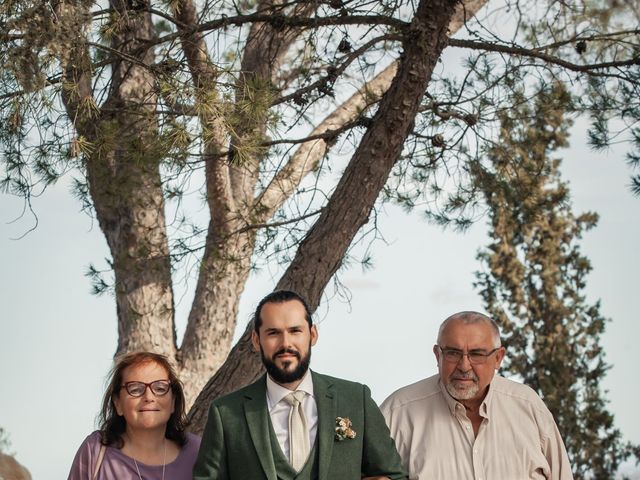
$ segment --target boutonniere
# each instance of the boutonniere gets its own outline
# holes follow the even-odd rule
[[[336,417],[335,440],[340,441],[347,439],[352,439],[356,437],[356,432],[351,428],[352,424],[351,420],[347,417]]]

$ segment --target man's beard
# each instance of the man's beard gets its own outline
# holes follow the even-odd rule
[[[446,380],[445,387],[448,393],[456,400],[469,400],[475,398],[478,394],[479,391],[478,378],[473,372],[469,372],[469,374],[454,373]],[[463,389],[457,389],[454,384],[456,379],[470,379],[474,380],[474,383]]]
[[[273,359],[267,359],[261,347],[261,358],[267,372],[274,381],[279,384],[288,384],[302,379],[306,373],[309,367],[311,355],[311,346],[310,344],[307,353],[304,357],[301,357],[299,352],[292,349],[283,348],[277,351],[273,356],[274,360],[277,355],[285,353],[293,355],[298,359],[298,365],[291,371],[286,371],[277,366]]]

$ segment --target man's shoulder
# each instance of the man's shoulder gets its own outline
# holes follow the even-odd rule
[[[415,402],[427,402],[433,398],[441,396],[441,392],[439,384],[439,375],[437,374],[418,381],[412,384],[402,387],[394,392],[385,400],[381,406],[382,411],[389,411],[404,407]]]
[[[492,381],[491,388],[495,389],[495,393],[504,398],[510,399],[514,401],[527,403],[537,408],[547,409],[544,403],[537,393],[530,387],[524,384],[504,377],[497,374]]]
[[[356,391],[361,391],[368,387],[361,383],[354,381],[323,374],[313,371],[311,371],[314,384],[314,388],[318,385],[335,388],[339,390]]]
[[[252,383],[227,394],[221,396],[215,399],[211,404],[218,407],[227,406],[236,406],[242,404],[241,400],[245,398],[250,398],[258,394],[264,394],[265,390],[265,376],[259,377],[259,379]]]
[[[491,388],[495,388],[496,391],[505,394],[515,396],[515,397],[530,398],[538,397],[537,393],[529,386],[520,382],[504,377],[501,375],[496,374],[491,383]]]

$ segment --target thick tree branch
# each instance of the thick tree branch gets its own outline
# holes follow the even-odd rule
[[[331,69],[330,73],[312,83],[289,94],[283,96],[274,100],[272,104],[276,105],[297,99],[302,99],[307,94],[316,90],[320,90],[324,87],[334,82],[336,78],[343,74],[349,66],[361,56],[378,43],[392,40],[399,41],[403,38],[399,33],[393,35],[385,35],[372,39],[357,49],[346,55],[339,65]]]
[[[254,143],[259,144],[266,127],[266,114],[271,102],[264,101],[264,108],[260,107],[262,95],[270,95],[271,80],[279,65],[279,60],[300,32],[296,29],[275,28],[269,23],[253,23],[245,47],[236,92],[236,111],[223,126],[217,117],[218,111],[214,105],[202,109],[201,121],[204,128],[213,123],[218,141],[208,143],[205,160],[210,218],[206,244],[193,303],[182,347],[183,370],[191,396],[199,391],[203,382],[222,363],[229,349],[237,317],[237,298],[225,294],[230,290],[240,293],[248,276],[250,260],[254,248],[256,230],[243,228],[252,221],[247,217],[253,202],[253,195],[264,148],[246,153]],[[203,92],[203,106],[215,95],[215,79],[212,72],[207,70],[209,63],[202,35],[191,33],[193,29],[184,29],[183,45],[198,89]],[[190,0],[182,0],[179,15],[181,23],[195,25],[195,9]],[[232,140],[227,159],[221,156],[222,143],[227,134]],[[297,16],[302,18],[314,10],[309,4],[297,9]],[[260,9],[276,6],[279,2],[265,0],[259,5]],[[237,151],[242,151],[244,155],[234,158]]]
[[[271,22],[258,22],[252,24],[246,42],[240,67],[240,73],[236,87],[236,122],[237,127],[233,133],[229,157],[232,162],[232,186],[236,198],[242,199],[244,216],[253,209],[253,196],[258,178],[259,166],[264,157],[266,151],[258,146],[264,139],[268,114],[272,98],[282,62],[292,44],[298,39],[303,29],[294,26],[275,24]],[[258,12],[271,11],[277,18],[288,3],[282,0],[262,0],[258,6]],[[291,17],[301,20],[308,18],[315,10],[317,5],[312,2],[295,4],[291,12]]]
[[[538,47],[532,50],[541,51],[546,51],[556,49],[563,46],[572,45],[579,41],[590,42],[599,42],[605,40],[610,40],[615,39],[616,42],[621,41],[616,38],[620,37],[635,36],[640,35],[640,29],[634,29],[632,30],[626,30],[592,35],[576,34],[568,38]]]
[[[193,83],[196,89],[207,88],[211,89],[215,88],[215,83],[218,74],[218,70],[209,57],[204,37],[201,32],[197,30],[198,20],[195,6],[193,0],[179,0],[176,5],[174,13],[178,27],[179,39],[193,79]]]
[[[256,203],[258,211],[262,212],[261,217],[264,221],[271,217],[296,188],[307,174],[315,169],[328,150],[329,143],[324,140],[325,135],[341,131],[344,126],[354,122],[371,105],[377,102],[387,90],[396,72],[397,64],[393,62],[329,115],[313,130],[309,136],[311,140],[301,145],[284,167],[277,173],[269,184],[259,196]],[[458,5],[448,27],[448,34],[453,35],[486,4],[488,0],[469,0]]]
[[[60,36],[71,34],[72,41],[66,40],[71,48],[61,48],[59,59],[62,70],[61,79],[65,85],[62,90],[62,98],[69,117],[76,128],[82,132],[93,124],[92,119],[81,107],[88,102],[95,104],[92,94],[91,84],[92,80],[92,67],[90,58],[87,38],[83,36],[80,29],[74,32],[68,31],[67,25],[72,22],[66,18],[77,18],[87,14],[88,10],[81,7],[60,2],[56,8],[57,23],[63,31]]]
[[[314,311],[317,306],[325,286],[340,265],[346,251],[359,229],[366,223],[377,197],[400,154],[405,141],[413,126],[418,109],[437,60],[447,41],[446,30],[454,13],[455,0],[422,0],[418,6],[410,31],[403,43],[404,52],[390,87],[381,100],[379,108],[332,196],[318,219],[301,244],[292,263],[276,286],[297,290],[305,295]],[[263,371],[258,355],[248,355],[249,336],[251,328],[249,324],[242,338],[233,350],[224,365],[209,382],[202,392],[190,414],[191,428],[196,431],[203,429],[208,403],[223,392],[236,389],[243,383],[257,377]],[[227,371],[239,362],[243,362],[244,378],[230,380]]]
[[[297,150],[289,161],[274,177],[257,200],[258,209],[265,220],[271,217],[298,186],[304,177],[316,168],[317,164],[328,151],[329,144],[324,137],[330,132],[340,131],[344,126],[356,120],[369,104],[374,102],[381,97],[388,88],[396,72],[397,66],[395,62],[386,68],[327,117],[310,133],[310,138],[318,138],[304,143]]]
[[[216,85],[218,70],[210,58],[203,35],[197,31],[198,20],[195,5],[192,0],[179,0],[174,11],[177,21],[181,25],[179,29],[181,45],[191,73],[196,92],[197,112],[203,129],[206,133],[204,158],[206,167],[208,200],[211,220],[210,228],[220,228],[229,221],[229,212],[234,211],[235,198],[231,186],[229,167],[220,153],[224,150],[225,140],[227,135],[226,126],[219,115],[219,110],[214,103],[222,102],[217,91]],[[210,235],[216,235],[214,231]]]
[[[493,43],[459,39],[451,39],[450,46],[490,52],[496,52],[503,53],[542,60],[547,64],[552,64],[560,66],[571,71],[587,73],[612,68],[617,68],[636,65],[640,65],[640,55],[623,61],[614,61],[580,65],[543,52],[514,45],[504,45]]]
[[[266,13],[262,10],[249,15],[223,16],[219,19],[201,23],[193,26],[181,33],[172,33],[159,37],[153,41],[151,46],[171,42],[178,39],[183,33],[191,34],[199,32],[205,32],[225,28],[230,26],[241,27],[241,25],[259,23],[268,24],[277,29],[289,28],[302,29],[313,29],[321,27],[346,26],[351,25],[374,26],[378,25],[390,27],[397,31],[402,31],[408,27],[408,23],[388,16],[380,15],[340,15],[324,17],[314,17]]]
[[[159,164],[164,154],[157,144],[158,127],[154,114],[156,107],[154,88],[155,78],[149,67],[153,59],[153,52],[143,47],[154,37],[150,15],[128,10],[128,5],[117,0],[111,0],[111,5],[124,20],[112,39],[109,49],[113,55],[108,61],[111,67],[108,97],[100,109],[91,95],[93,70],[86,37],[88,29],[77,23],[82,19],[91,20],[88,10],[78,11],[86,2],[56,2],[56,19],[59,25],[58,38],[53,39],[62,67],[62,99],[74,128],[93,146],[83,157],[89,190],[100,226],[105,235],[113,260],[119,337],[118,352],[143,349],[161,352],[173,357],[175,353],[175,334],[173,326],[173,295],[171,287],[171,274]]]

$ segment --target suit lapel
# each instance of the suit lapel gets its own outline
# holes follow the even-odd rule
[[[269,435],[269,424],[268,409],[266,399],[266,377],[264,376],[252,385],[245,393],[244,407],[245,415],[249,431],[255,448],[266,477],[270,480],[276,480],[277,478],[275,465],[273,457]]]
[[[319,480],[327,480],[328,471],[331,461],[334,442],[337,405],[337,395],[329,378],[311,371],[312,375],[314,390],[318,412],[318,431],[317,435],[318,441]]]

